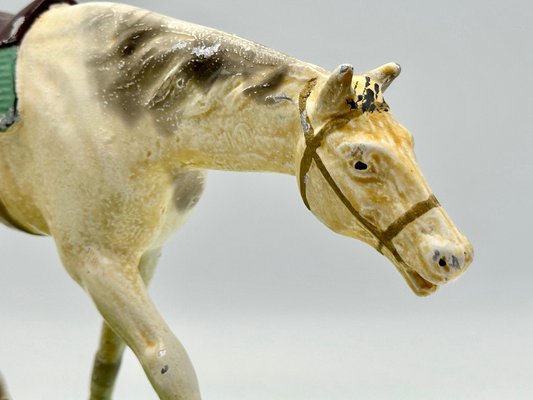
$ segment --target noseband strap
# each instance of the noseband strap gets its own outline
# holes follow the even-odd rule
[[[391,242],[406,226],[431,210],[432,208],[439,207],[440,205],[434,194],[431,194],[428,199],[417,203],[413,206],[401,216],[394,221],[386,230],[382,232],[381,241],[382,243],[387,242]]]
[[[395,237],[408,225],[432,209],[441,205],[432,193],[428,199],[415,204],[389,226],[386,230],[382,230],[364,216],[355,208],[344,194],[327,169],[317,152],[327,134],[344,126],[353,118],[359,114],[353,110],[343,115],[334,117],[325,124],[315,136],[306,108],[307,100],[316,84],[316,79],[312,79],[306,84],[299,97],[299,109],[306,145],[301,161],[299,174],[300,186],[300,192],[304,203],[309,210],[311,209],[307,198],[307,191],[306,187],[309,171],[313,162],[336,195],[346,208],[367,231],[378,240],[377,250],[382,253],[383,247],[387,248],[398,262],[405,264],[392,242]]]

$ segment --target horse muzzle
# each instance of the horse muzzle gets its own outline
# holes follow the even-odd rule
[[[391,259],[416,294],[424,296],[433,293],[439,286],[455,280],[466,270],[473,260],[473,247],[466,237],[457,229],[443,209],[439,207],[432,210],[407,226],[394,240],[394,245],[404,262],[398,263]]]

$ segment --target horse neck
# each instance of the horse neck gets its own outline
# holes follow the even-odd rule
[[[83,12],[94,38],[86,51],[90,54],[91,79],[106,106],[131,134],[131,127],[138,126],[138,134],[156,129],[159,134],[149,136],[156,151],[149,154],[163,154],[164,160],[177,160],[179,164],[196,168],[279,172],[295,174],[295,152],[302,135],[298,105],[299,94],[309,79],[326,77],[327,72],[321,68],[305,63],[244,39],[208,28],[165,17],[127,6],[113,5],[110,13],[107,3],[90,3],[98,5],[86,6],[91,12]]]
[[[294,175],[299,161],[295,159],[298,145],[303,139],[298,102],[299,94],[307,80],[317,77],[318,71],[310,67],[294,66],[292,71],[286,72],[293,77],[270,96],[258,98],[245,95],[246,88],[236,82],[227,83],[210,92],[206,104],[204,95],[195,99],[183,114],[175,135],[177,158],[186,165],[199,168],[241,171],[267,171]]]

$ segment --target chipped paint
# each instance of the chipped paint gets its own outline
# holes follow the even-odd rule
[[[209,58],[215,55],[218,51],[221,45],[221,43],[215,43],[214,45],[208,46],[202,45],[204,46],[194,47],[192,50],[192,54],[193,54],[199,57]]]

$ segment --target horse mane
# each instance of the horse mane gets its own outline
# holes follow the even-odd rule
[[[105,95],[107,103],[114,105],[134,119],[141,108],[158,112],[180,104],[190,95],[199,91],[206,96],[218,84],[236,77],[243,86],[242,94],[263,100],[282,83],[290,65],[302,62],[266,47],[224,32],[184,22],[143,10],[129,7],[124,11],[111,11],[93,18],[87,26],[91,33],[96,34],[98,46],[90,61],[96,74],[95,78]]]

